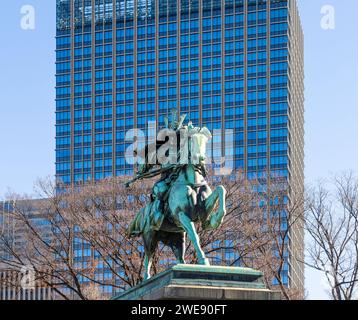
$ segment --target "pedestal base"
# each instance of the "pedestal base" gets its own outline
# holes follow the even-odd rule
[[[122,293],[121,295],[113,298],[113,300],[280,300],[282,295],[278,292],[274,292],[266,289],[263,279],[263,274],[256,270],[245,268],[213,266],[191,265],[181,265],[179,264]]]

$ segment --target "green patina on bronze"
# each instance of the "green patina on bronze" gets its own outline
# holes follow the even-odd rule
[[[113,298],[113,300],[132,300],[145,299],[156,294],[161,290],[165,290],[165,288],[171,288],[175,287],[184,288],[193,288],[206,291],[210,288],[217,290],[222,290],[222,292],[230,290],[255,290],[264,293],[268,293],[263,280],[263,273],[252,269],[235,267],[206,266],[196,265],[185,265],[179,264],[161,273],[156,275],[151,278]]]
[[[222,223],[226,213],[226,207],[225,203],[226,191],[223,186],[218,186],[212,191],[206,181],[207,171],[205,167],[206,151],[206,143],[212,137],[210,132],[206,127],[201,128],[195,127],[190,123],[184,125],[185,116],[181,116],[179,121],[173,121],[170,125],[166,122],[168,129],[176,132],[180,145],[177,155],[177,163],[161,165],[157,164],[152,165],[150,159],[152,155],[146,152],[146,163],[141,165],[134,179],[127,183],[128,188],[134,181],[161,176],[154,185],[151,198],[153,200],[140,210],[128,228],[129,237],[142,236],[144,242],[145,256],[145,272],[144,279],[149,279],[152,259],[159,241],[170,247],[180,264],[184,264],[185,239],[186,233],[195,248],[199,265],[210,265],[201,247],[199,238],[196,230],[195,223],[201,223],[205,230],[218,228]],[[182,141],[181,137],[187,137]]]

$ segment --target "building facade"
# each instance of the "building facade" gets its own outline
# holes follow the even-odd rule
[[[56,296],[51,288],[37,278],[36,280],[36,275],[31,265],[19,265],[16,259],[13,259],[13,252],[19,254],[26,240],[24,236],[24,231],[20,223],[15,220],[13,213],[15,206],[22,206],[12,201],[0,202],[0,300],[52,300]],[[40,224],[44,222],[44,218],[39,216],[35,209],[41,201],[37,200],[23,200],[27,213],[33,217],[33,220]]]
[[[232,129],[234,133],[233,158],[233,168],[243,170],[249,178],[284,177],[289,181],[291,198],[303,191],[304,171],[304,140],[303,34],[296,2],[291,0],[57,0],[56,123],[56,177],[67,184],[113,176],[133,174],[133,167],[125,161],[125,152],[130,143],[125,141],[125,133],[132,128],[146,129],[148,121],[157,121],[159,127],[163,126],[164,117],[174,108],[188,115],[195,125],[204,125],[213,130]],[[303,264],[296,261],[303,261],[303,228],[297,224],[288,241],[289,252],[283,275],[286,284],[303,292]]]
[[[39,281],[35,281],[31,287],[22,285],[26,280],[27,275],[23,272],[16,270],[10,269],[6,266],[0,266],[0,301],[3,300],[9,301],[10,300],[54,300],[56,296],[51,288],[43,284]]]

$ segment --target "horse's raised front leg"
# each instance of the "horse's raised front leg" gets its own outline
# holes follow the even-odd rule
[[[205,254],[202,249],[200,245],[200,241],[193,222],[191,220],[184,212],[180,212],[178,215],[178,220],[179,218],[180,223],[186,232],[194,247],[196,251],[198,258],[198,263],[204,265],[210,265],[209,261],[205,256]]]
[[[219,227],[223,222],[223,220],[226,214],[226,189],[220,185],[213,192],[209,197],[205,199],[205,208],[208,218],[203,224],[203,229],[215,229]],[[213,213],[215,206],[219,202],[218,212]]]

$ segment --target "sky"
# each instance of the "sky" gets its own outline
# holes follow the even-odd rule
[[[55,0],[13,0],[4,2],[0,11],[0,114],[0,202],[9,190],[29,194],[33,193],[33,183],[39,178],[55,174],[55,146],[55,116],[54,112],[55,86]],[[305,37],[305,167],[306,183],[309,185],[320,179],[348,170],[358,171],[358,42],[358,0],[298,0]],[[327,297],[325,291],[327,287],[320,273],[307,270],[306,277],[308,299],[323,299]],[[35,9],[35,28],[31,30],[24,30],[21,25],[22,17],[21,8],[26,5],[32,5]],[[323,29],[321,8],[328,5],[334,8],[334,29]]]

